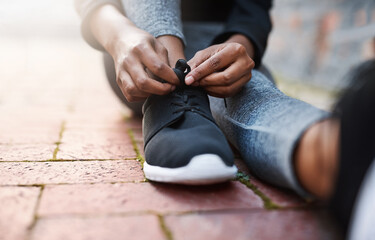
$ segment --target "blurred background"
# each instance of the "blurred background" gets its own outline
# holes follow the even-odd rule
[[[21,0],[0,0],[0,116],[14,119],[18,116],[25,117],[30,114],[34,115],[43,114],[46,118],[57,119],[67,113],[90,106],[104,109],[108,106],[108,102],[115,106],[118,102],[107,85],[102,64],[101,53],[90,48],[82,39],[80,35],[80,20],[75,11],[73,1],[61,0],[37,0],[33,1]],[[99,94],[103,95],[101,99],[94,98]]]
[[[345,76],[352,67],[362,61],[375,57],[375,0],[276,0],[274,5],[273,20],[274,27],[265,61],[276,74],[280,74],[290,80],[306,82],[330,90],[336,90],[344,88],[347,84]]]
[[[43,104],[43,101],[55,101],[57,106],[62,105],[67,106],[73,102],[90,87],[90,81],[102,81],[104,88],[105,82],[100,53],[90,48],[80,37],[80,21],[74,9],[73,1],[59,0],[0,0],[0,103],[9,100],[23,108],[32,103]],[[321,108],[328,108],[332,102],[331,96],[346,86],[345,75],[355,65],[364,60],[375,57],[375,0],[276,0],[272,13],[274,26],[265,58],[265,62],[276,77],[282,89],[291,95],[313,103]],[[18,88],[29,88],[28,95],[17,96]],[[42,80],[43,84],[36,84]],[[62,93],[64,97],[58,98]]]

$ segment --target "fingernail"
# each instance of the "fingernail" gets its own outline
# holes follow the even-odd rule
[[[176,86],[172,85],[171,90],[172,91],[174,91],[176,88]]]
[[[189,77],[185,78],[185,81],[186,85],[189,85],[193,83],[194,82],[194,78],[191,76],[187,76]]]

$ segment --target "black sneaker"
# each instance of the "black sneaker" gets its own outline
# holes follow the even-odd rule
[[[144,145],[146,161],[144,164],[144,171],[146,178],[153,181],[195,185],[216,183],[226,181],[234,178],[238,169],[234,165],[234,157],[232,152],[225,137],[214,121],[210,109],[207,95],[203,89],[183,85],[170,94],[163,96],[154,95],[149,97],[146,101],[143,107],[143,129]],[[178,60],[175,71],[181,82],[183,84],[188,67],[185,61]]]

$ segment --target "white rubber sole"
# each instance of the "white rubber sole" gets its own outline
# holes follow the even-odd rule
[[[218,183],[233,179],[236,176],[237,170],[236,166],[228,167],[222,160],[218,155],[212,154],[202,154],[192,158],[188,165],[183,167],[175,168],[166,168],[155,166],[150,165],[145,162],[143,167],[146,178],[152,181],[173,183],[191,185],[204,185]]]

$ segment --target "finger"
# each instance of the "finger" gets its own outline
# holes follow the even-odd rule
[[[172,68],[168,66],[166,62],[162,62],[166,60],[161,58],[157,55],[157,54],[154,49],[150,48],[149,50],[142,52],[140,58],[145,67],[146,67],[154,74],[164,80],[172,84],[177,85],[179,84],[179,80],[177,76],[174,72]]]
[[[221,72],[212,73],[201,80],[199,81],[199,85],[202,86],[227,86],[231,85],[236,81],[246,74],[252,73],[251,72],[252,68],[249,67],[242,63],[242,61],[240,62],[236,62],[229,66],[228,68]]]
[[[189,85],[195,81],[198,81],[207,76],[215,72],[216,72],[232,63],[235,61],[235,56],[232,51],[231,52],[229,48],[226,47],[222,49],[222,50],[211,56],[206,60],[190,72],[186,77],[185,81],[187,85]]]
[[[221,98],[225,97],[229,97],[234,95],[239,92],[242,88],[251,78],[251,74],[249,75],[245,75],[242,77],[237,81],[230,86],[212,86],[206,87],[204,88],[209,95],[216,97],[221,97]]]
[[[192,69],[196,68],[198,66],[208,59],[210,57],[213,55],[213,47],[215,46],[212,46],[205,49],[199,51],[195,53],[195,55],[187,62],[188,64],[191,68]]]
[[[124,71],[123,70],[120,74],[120,77],[117,78],[117,81],[118,85],[126,99],[130,102],[142,101],[143,100],[149,96],[150,94],[145,93],[140,91],[139,90],[135,85],[131,79],[129,75],[129,74]]]
[[[145,71],[142,65],[138,63],[134,63],[131,67],[127,69],[131,78],[133,82],[140,91],[152,94],[160,95],[164,95],[167,94],[175,89],[175,86],[168,83],[162,83],[151,78],[148,75]]]

